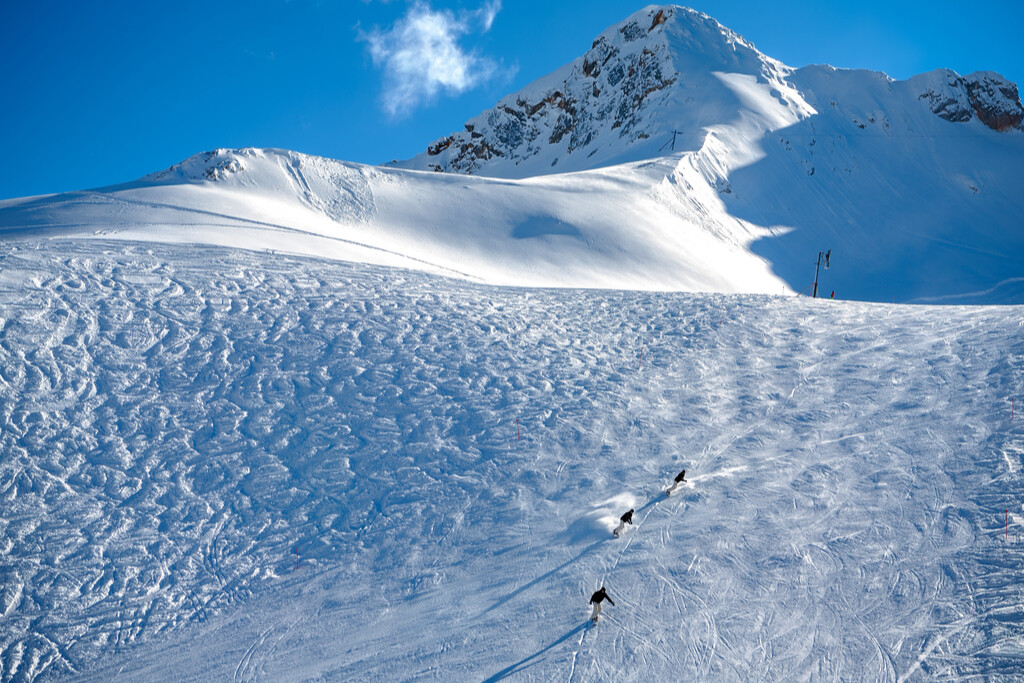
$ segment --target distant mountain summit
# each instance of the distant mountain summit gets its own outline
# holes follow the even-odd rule
[[[742,117],[755,119],[764,133],[819,113],[801,90],[799,72],[758,51],[751,43],[705,14],[682,6],[648,6],[600,34],[586,53],[569,64],[506,97],[493,108],[466,122],[465,129],[434,141],[422,154],[394,165],[405,168],[505,177],[521,177],[581,170],[701,148],[709,126],[734,123]],[[916,80],[912,98],[946,121],[961,123],[976,119],[996,131],[1022,130],[1024,115],[1016,85],[993,72],[983,72],[962,76],[946,69]],[[736,88],[743,76],[750,78],[743,90],[756,83],[772,95],[753,102]]]
[[[506,97],[493,108],[465,123],[465,129],[432,142],[424,153],[397,165],[405,168],[516,177],[580,170],[700,147],[702,128],[733,117],[740,107],[714,72],[750,75],[777,91],[779,114],[788,121],[812,113],[784,80],[793,70],[757,51],[751,43],[703,13],[677,6],[649,6],[601,33],[585,54],[551,74]]]

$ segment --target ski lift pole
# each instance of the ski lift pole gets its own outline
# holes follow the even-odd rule
[[[830,259],[831,249],[825,252],[819,251],[816,267],[815,278],[813,286],[813,291],[812,298],[817,298],[818,294],[818,282],[819,272],[823,256],[824,257],[825,269],[828,269],[830,264]]]
[[[659,149],[659,152],[663,151],[665,147],[671,145],[671,151],[674,151],[677,136],[679,131],[674,129],[672,132],[672,137],[670,141],[666,141]]]

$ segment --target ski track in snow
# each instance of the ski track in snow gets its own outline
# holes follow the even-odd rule
[[[764,297],[492,288],[396,270],[210,248],[88,241],[0,244],[0,681],[70,676],[84,680],[512,679],[620,680],[845,678],[891,680],[1019,674],[1024,648],[1024,598],[1020,584],[1024,422],[1008,420],[1007,397],[1024,395],[1022,308],[898,307]],[[596,627],[586,627],[587,597],[603,583],[615,601]],[[629,500],[638,522],[616,541],[610,531]],[[663,490],[682,466],[691,482],[668,498]]]

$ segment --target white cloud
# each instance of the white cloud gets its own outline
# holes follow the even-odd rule
[[[475,13],[480,17],[484,32],[489,31],[497,14],[502,9],[502,4],[501,0],[490,0]]]
[[[424,2],[418,1],[411,5],[407,13],[387,32],[375,30],[360,37],[367,42],[372,60],[384,70],[383,107],[391,117],[403,117],[422,104],[432,101],[442,92],[454,95],[470,89],[492,77],[497,72],[497,65],[492,61],[460,46],[459,41],[463,36],[489,30],[501,6],[501,0],[491,0],[477,10],[456,15],[450,11],[433,9]]]

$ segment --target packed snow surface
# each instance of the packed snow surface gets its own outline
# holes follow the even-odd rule
[[[392,269],[238,250],[95,240],[25,240],[0,244],[0,679],[151,680],[782,680],[837,678],[893,680],[1019,674],[1024,651],[1024,591],[1020,583],[1024,422],[1009,401],[1024,396],[1024,307],[912,307],[763,296],[501,288]],[[588,597],[603,584],[615,602],[589,627]],[[619,515],[634,506],[636,524],[617,540],[610,535]],[[690,483],[668,499],[663,490],[682,467]]]

